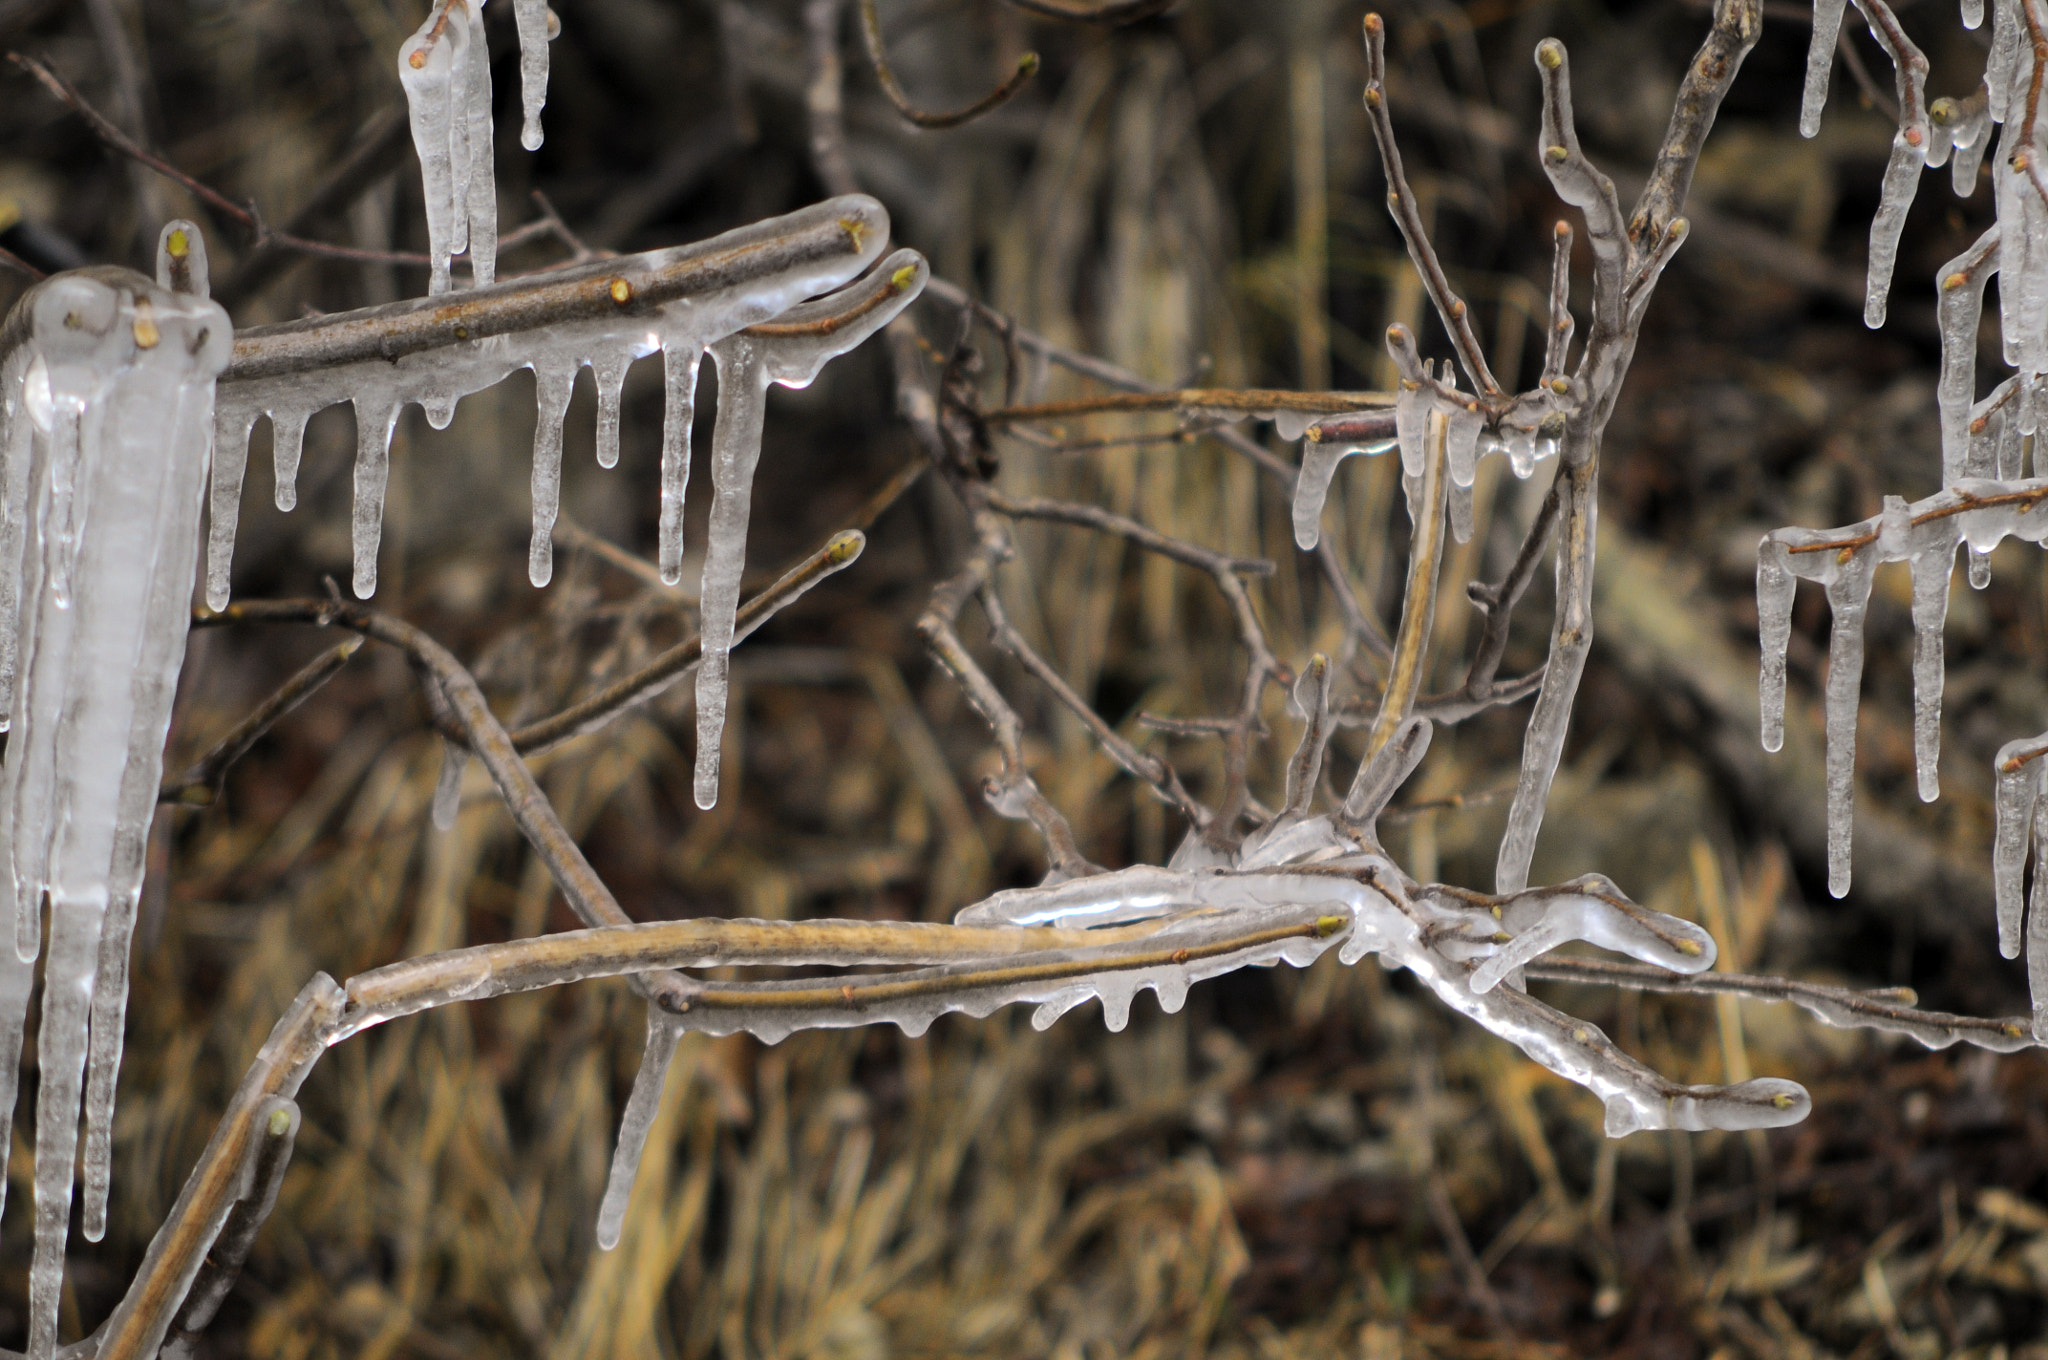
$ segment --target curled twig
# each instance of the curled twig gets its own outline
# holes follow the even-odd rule
[[[911,101],[888,62],[875,0],[860,0],[859,7],[862,31],[872,68],[885,95],[903,117],[918,127],[936,130],[958,127],[979,117],[1006,102],[1026,84],[1039,68],[1040,59],[1036,51],[1027,51],[1020,56],[1011,75],[987,94],[969,105],[948,112],[936,113],[920,109]]]

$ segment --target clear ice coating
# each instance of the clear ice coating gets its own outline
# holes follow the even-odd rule
[[[494,279],[497,244],[497,208],[493,159],[492,89],[483,11],[486,0],[438,0],[422,26],[401,46],[396,64],[408,105],[411,131],[420,166],[429,234],[430,294],[439,294],[451,288],[450,258],[467,252],[476,287],[488,286]],[[530,151],[542,145],[540,119],[545,100],[549,66],[547,44],[556,25],[545,0],[513,0],[519,42],[524,120],[522,143]]]
[[[1829,85],[1839,31],[1848,0],[1814,0],[1812,32],[1803,91],[1800,119],[1800,133],[1810,139],[1818,134]]]
[[[729,662],[741,586],[753,481],[760,454],[766,392],[771,383],[799,389],[813,382],[826,363],[853,348],[890,321],[921,292],[929,271],[921,256],[906,250],[892,255],[870,278],[831,296],[788,310],[776,323],[732,335],[710,346],[719,374],[718,418],[714,430],[711,471],[714,485],[700,595],[702,655],[696,681],[698,737],[693,794],[700,809],[714,807],[718,796],[721,742],[727,704]]]
[[[15,908],[15,948],[0,953],[0,1096],[10,1097],[46,896],[51,922],[39,1059],[35,1247],[30,1290],[29,1355],[53,1353],[81,1105],[86,1110],[84,1227],[91,1238],[103,1231],[113,1095],[125,1009],[128,949],[178,672],[182,664],[213,421],[214,380],[232,351],[232,327],[225,313],[204,296],[203,254],[192,268],[194,233],[179,259],[167,231],[158,264],[191,291],[173,291],[122,269],[87,270],[54,278],[25,294],[9,327],[23,333],[0,367],[5,432],[0,432],[0,578],[0,655],[13,658],[4,683],[12,733],[0,770],[0,840]]]
[[[534,532],[528,575],[540,585],[552,574],[550,535],[558,503],[562,413],[577,369],[592,365],[615,431],[618,384],[631,360],[662,352],[670,393],[663,440],[663,504],[674,486],[674,521],[664,512],[664,553],[674,531],[674,567],[680,571],[681,485],[686,474],[696,366],[704,348],[750,326],[773,320],[803,300],[845,284],[871,266],[887,243],[887,216],[873,199],[851,195],[726,233],[710,241],[573,267],[549,276],[563,284],[594,283],[609,290],[610,312],[402,355],[223,382],[219,394],[206,574],[208,607],[226,607],[249,434],[262,416],[272,421],[277,505],[292,508],[305,423],[318,410],[347,401],[355,406],[358,436],[353,519],[353,589],[360,599],[374,594],[391,436],[404,406],[417,403],[445,423],[461,397],[492,386],[522,367],[536,372],[537,412],[533,477]],[[843,228],[853,248],[827,258],[800,260],[742,283],[717,286],[660,304],[640,305],[650,281],[704,256],[756,252],[781,236],[834,223]],[[315,322],[268,327],[245,333],[284,336]],[[464,303],[488,304],[493,289],[464,295]],[[924,277],[913,269],[914,284],[900,301],[913,298]]]
[[[1871,229],[1866,290],[1865,322],[1873,330],[1885,322],[1890,281],[1905,221],[1936,135],[1947,136],[1947,129],[1937,130],[1930,121],[1925,93],[1929,64],[1881,0],[1856,0],[1869,18],[1870,32],[1893,60],[1897,93],[1901,112]],[[1818,41],[1819,17],[1817,10],[1815,36]]]

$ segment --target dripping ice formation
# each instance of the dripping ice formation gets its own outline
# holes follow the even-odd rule
[[[0,689],[12,734],[0,770],[0,845],[14,899],[14,947],[0,953],[0,1147],[14,1107],[13,1085],[46,896],[51,921],[38,1056],[34,1253],[30,1284],[29,1356],[53,1353],[81,1103],[86,1105],[84,1232],[95,1240],[104,1231],[111,1116],[125,1010],[128,952],[178,671],[182,663],[213,420],[214,378],[230,358],[232,327],[224,311],[204,296],[204,264],[191,223],[166,228],[159,273],[196,291],[179,293],[126,270],[98,269],[62,275],[27,292],[7,324],[13,342],[0,373],[5,428],[0,430]]]
[[[811,383],[829,360],[852,349],[893,319],[922,289],[929,273],[923,258],[908,250],[893,254],[871,278],[836,295],[791,309],[774,323],[734,334],[710,346],[719,374],[719,402],[712,454],[714,497],[709,520],[700,599],[702,658],[695,683],[698,733],[693,795],[700,809],[714,807],[718,794],[721,740],[727,704],[729,662],[739,598],[754,475],[760,457],[766,394],[771,383],[798,389]]]
[[[873,199],[851,195],[723,234],[706,242],[578,266],[551,274],[550,287],[595,298],[576,319],[308,370],[224,377],[220,389],[208,540],[206,601],[223,609],[230,597],[230,571],[250,433],[260,418],[270,419],[274,437],[277,504],[292,509],[304,429],[311,415],[334,404],[353,403],[358,435],[354,485],[352,588],[360,599],[375,593],[390,440],[403,406],[418,403],[436,425],[446,426],[460,398],[492,386],[523,367],[536,372],[537,414],[533,482],[534,533],[528,573],[538,586],[552,576],[550,537],[559,497],[562,416],[576,372],[588,364],[599,378],[601,457],[616,459],[619,392],[628,364],[661,351],[669,393],[663,441],[661,560],[679,571],[682,550],[680,504],[688,470],[695,373],[703,350],[743,329],[779,317],[801,301],[845,284],[873,264],[887,244],[888,216]],[[760,252],[795,233],[823,231],[839,239],[840,248],[727,283],[708,262]],[[284,344],[332,329],[331,317],[246,330],[242,336]],[[463,305],[489,317],[515,286],[502,285],[463,294]],[[658,302],[665,279],[710,275],[709,285]],[[887,304],[901,309],[922,286],[921,263]],[[424,300],[403,306],[405,318],[431,320],[437,304]]]
[[[494,281],[497,246],[497,209],[493,157],[492,86],[483,12],[487,0],[439,0],[419,29],[400,48],[396,67],[408,104],[411,133],[420,164],[429,237],[431,295],[451,288],[450,257],[467,252],[477,288]],[[513,0],[520,52],[523,116],[522,144],[530,151],[542,145],[541,118],[549,73],[548,44],[556,25],[545,0]]]
[[[1529,479],[1540,462],[1558,457],[1563,429],[1564,391],[1547,383],[1490,409],[1475,397],[1458,391],[1452,366],[1446,360],[1440,375],[1420,356],[1412,332],[1399,324],[1389,328],[1387,347],[1402,375],[1394,400],[1394,439],[1357,440],[1335,433],[1376,411],[1289,424],[1275,421],[1282,438],[1305,440],[1292,506],[1292,523],[1297,546],[1306,551],[1318,546],[1322,514],[1338,465],[1353,454],[1376,455],[1399,448],[1405,479],[1419,479],[1424,468],[1426,434],[1432,414],[1445,416],[1445,454],[1450,474],[1449,516],[1455,540],[1466,543],[1472,531],[1472,491],[1481,457],[1503,454],[1517,479]]]

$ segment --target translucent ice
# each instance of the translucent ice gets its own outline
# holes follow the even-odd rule
[[[125,1002],[126,954],[177,675],[183,656],[213,421],[213,380],[228,359],[233,333],[225,312],[197,292],[172,292],[125,270],[61,276],[36,287],[17,306],[26,333],[0,370],[4,401],[5,574],[14,586],[1,627],[15,643],[19,664],[11,694],[10,739],[0,771],[0,848],[12,872],[16,950],[0,971],[0,1049],[17,1046],[46,895],[53,925],[39,1053],[36,1259],[31,1273],[30,1354],[48,1355],[55,1345],[57,1299],[72,1190],[80,1107],[90,1086],[85,1229],[96,1236],[103,1225],[111,1108]]]
[[[713,504],[710,515],[701,590],[702,661],[696,679],[698,733],[694,793],[699,808],[714,807],[718,795],[720,748],[726,709],[729,658],[740,591],[754,474],[758,464],[766,390],[771,383],[800,389],[812,382],[829,360],[849,350],[893,319],[921,291],[928,273],[922,257],[906,250],[891,257],[868,279],[834,295],[791,309],[778,322],[725,338],[711,347],[719,372],[719,408],[712,449]]]

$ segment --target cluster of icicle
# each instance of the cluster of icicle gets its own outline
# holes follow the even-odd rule
[[[353,590],[360,599],[374,594],[392,435],[402,408],[416,402],[436,429],[448,426],[459,400],[528,367],[536,374],[537,414],[531,479],[532,535],[527,574],[536,587],[552,576],[552,532],[559,508],[564,417],[579,368],[592,369],[597,394],[597,462],[609,469],[619,457],[620,402],[627,370],[635,360],[660,353],[667,397],[662,442],[658,560],[664,580],[679,580],[683,555],[683,505],[690,471],[696,387],[702,358],[708,350],[720,371],[711,464],[714,492],[701,585],[703,656],[697,679],[699,731],[695,797],[707,809],[716,802],[729,655],[743,569],[752,484],[760,452],[767,388],[806,386],[832,358],[862,343],[916,298],[928,274],[921,256],[902,250],[881,263],[890,296],[840,325],[805,325],[851,310],[844,294],[802,301],[846,284],[875,264],[887,242],[887,215],[875,201],[858,196],[833,200],[727,233],[704,243],[581,266],[623,300],[643,296],[643,281],[683,254],[741,255],[793,232],[848,222],[851,249],[646,308],[621,304],[616,311],[404,355],[222,383],[207,558],[207,602],[225,607],[250,434],[260,416],[272,422],[276,505],[292,510],[304,430],[311,415],[333,404],[353,403],[357,433],[353,517]],[[777,334],[748,334],[746,328],[773,320]]]
[[[129,950],[176,682],[184,653],[213,423],[214,379],[231,355],[232,327],[223,309],[207,299],[203,250],[189,222],[165,228],[157,283],[123,269],[64,274],[29,291],[9,317],[0,383],[0,707],[11,733],[0,769],[0,851],[15,910],[11,946],[0,946],[0,1150],[8,1146],[24,1027],[47,897],[50,923],[39,1039],[29,1356],[48,1357],[54,1349],[82,1102],[85,1110],[82,1231],[98,1241],[106,1224],[112,1116],[125,1013]]]
[[[1937,797],[1944,624],[1956,550],[1968,546],[1968,577],[1975,588],[1989,584],[1989,553],[2005,536],[2042,544],[2048,537],[2048,470],[2036,446],[2029,481],[2026,454],[2048,409],[2048,186],[2041,176],[2042,129],[2027,125],[2026,103],[2036,61],[2023,0],[1993,0],[1993,34],[1982,84],[1969,98],[1926,100],[1927,63],[1880,0],[1856,0],[1896,67],[1901,118],[1872,231],[1865,322],[1881,326],[1900,233],[1923,166],[1952,160],[1955,192],[1972,193],[1994,135],[2003,140],[1991,162],[1996,220],[1977,242],[1941,268],[1935,282],[1943,355],[1937,395],[1941,424],[1941,491],[1914,503],[1888,496],[1878,516],[1837,530],[1781,529],[1762,540],[1758,569],[1763,744],[1775,752],[1783,743],[1787,651],[1797,579],[1822,585],[1832,611],[1825,711],[1830,892],[1845,896],[1851,884],[1855,739],[1865,616],[1876,567],[1889,561],[1910,563],[1914,631],[1915,751],[1919,794],[1927,802]],[[1994,876],[2001,952],[2016,958],[2022,943],[2022,873],[2031,840],[2038,854],[2048,843],[2046,737],[2011,742],[1998,756]],[[1805,134],[1817,132],[1845,0],[1817,0],[1802,119]],[[2048,888],[2037,862],[2033,914],[2025,932],[2034,1002],[2034,1037],[2048,1041]],[[1979,398],[1976,357],[1986,284],[1998,274],[2003,358],[2016,371]],[[1975,29],[1984,18],[1981,0],[1964,0],[1963,23]]]
[[[983,1017],[1008,1004],[1035,1003],[1032,1025],[1040,1030],[1089,1000],[1099,1001],[1109,1030],[1123,1030],[1138,992],[1150,989],[1165,1013],[1179,1011],[1193,983],[1248,966],[1307,966],[1333,946],[1347,966],[1375,953],[1384,968],[1407,968],[1448,1005],[1604,1101],[1606,1132],[1767,1128],[1799,1122],[1811,1108],[1807,1091],[1789,1080],[1759,1079],[1728,1086],[1686,1086],[1669,1081],[1620,1050],[1599,1029],[1527,996],[1520,970],[1562,944],[1582,940],[1682,974],[1701,972],[1714,964],[1715,942],[1697,925],[1637,905],[1600,874],[1498,898],[1412,881],[1381,851],[1372,824],[1384,803],[1419,763],[1429,743],[1429,721],[1411,717],[1368,765],[1358,784],[1374,793],[1361,810],[1354,797],[1337,816],[1290,809],[1259,830],[1224,864],[1194,836],[1168,867],[1142,866],[997,894],[958,913],[959,926],[1103,929],[1153,923],[1151,932],[1085,951],[1015,954],[888,975],[887,987],[843,998],[817,980],[708,985],[682,1015],[650,1006],[645,1054],[622,1118],[609,1186],[600,1211],[597,1241],[607,1249],[618,1242],[629,1195],[678,1040],[684,1032],[750,1033],[771,1044],[798,1030],[892,1023],[914,1037],[948,1011]],[[786,961],[853,966],[885,960],[837,954]]]
[[[1322,513],[1339,463],[1355,454],[1374,456],[1398,449],[1402,458],[1403,484],[1412,511],[1420,490],[1432,418],[1442,418],[1445,457],[1450,477],[1447,511],[1454,539],[1467,543],[1473,528],[1473,490],[1480,458],[1493,454],[1505,455],[1516,478],[1527,480],[1541,463],[1558,457],[1569,388],[1548,377],[1537,388],[1491,407],[1457,388],[1455,369],[1445,360],[1439,375],[1420,354],[1414,337],[1405,325],[1390,326],[1387,345],[1401,375],[1394,406],[1395,432],[1393,439],[1360,440],[1344,433],[1374,413],[1319,418],[1276,413],[1276,429],[1283,439],[1305,441],[1291,509],[1296,544],[1305,551],[1315,548],[1320,538]]]
[[[438,0],[425,22],[399,50],[398,73],[408,101],[411,130],[422,173],[431,260],[430,294],[450,289],[450,256],[467,253],[476,287],[488,286],[495,277],[498,227],[493,155],[492,86],[483,15],[486,0]],[[522,144],[530,151],[542,145],[541,119],[549,72],[548,44],[558,27],[546,0],[512,0],[519,43],[524,117]]]

